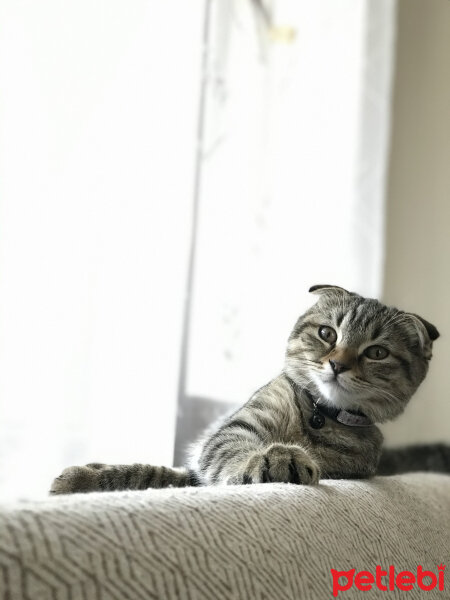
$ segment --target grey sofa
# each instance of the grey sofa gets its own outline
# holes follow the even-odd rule
[[[368,571],[374,578],[377,565],[386,571],[392,565],[396,578],[403,569],[417,574],[418,566],[444,578],[446,572],[437,570],[450,559],[450,476],[418,473],[407,475],[376,478],[370,481],[330,480],[313,487],[278,484],[267,484],[217,488],[193,488],[86,494],[53,497],[40,501],[5,504],[0,507],[0,600],[185,599],[189,600],[232,599],[322,600],[335,597],[351,600],[355,598],[410,598],[445,599],[450,597],[450,583],[441,591],[438,584],[426,593],[415,584],[407,594],[395,584],[393,589],[383,593],[374,583],[371,590],[363,592],[356,587],[359,571]],[[355,569],[350,588],[350,574],[338,578],[331,570],[344,571]],[[361,574],[358,583],[371,580]],[[432,585],[433,579],[428,577],[422,584]]]

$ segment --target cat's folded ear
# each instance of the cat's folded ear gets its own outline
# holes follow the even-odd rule
[[[425,358],[430,359],[432,355],[432,342],[436,340],[440,335],[436,327],[435,326],[418,315],[413,313],[407,313],[412,317],[419,334]]]
[[[413,313],[409,313],[421,322],[425,328],[429,337],[431,341],[438,339],[440,335],[439,332],[435,326],[418,315]]]
[[[418,315],[417,315],[413,313],[407,313],[422,323],[431,341],[437,340],[440,334],[436,327]]]
[[[349,292],[343,288],[338,286],[327,284],[319,284],[311,287],[310,286],[309,292],[312,293],[319,295],[336,292],[343,292],[347,294],[351,294]]]

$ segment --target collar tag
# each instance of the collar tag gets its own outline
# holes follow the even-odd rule
[[[340,410],[336,418],[337,421],[345,425],[350,426],[368,426],[372,424],[372,423],[368,417],[364,415],[359,415],[351,413],[345,410]]]

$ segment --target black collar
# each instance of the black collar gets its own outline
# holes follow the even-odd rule
[[[309,420],[310,426],[315,429],[321,429],[325,424],[325,416],[334,421],[346,426],[353,427],[365,427],[372,426],[373,422],[363,413],[358,411],[352,411],[333,407],[324,401],[320,397],[314,397],[308,389],[304,388],[300,389],[294,381],[289,378],[293,386],[295,395],[299,394],[303,391],[311,403],[313,413]]]

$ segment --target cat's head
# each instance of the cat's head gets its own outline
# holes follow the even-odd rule
[[[285,372],[300,386],[312,390],[316,389],[324,400],[334,407],[364,412],[373,422],[381,422],[392,419],[401,413],[409,400],[425,377],[432,354],[432,344],[439,336],[437,329],[419,316],[387,306],[374,299],[367,299],[336,286],[318,285],[309,289],[319,296],[318,302],[299,318],[289,338],[286,355]]]

